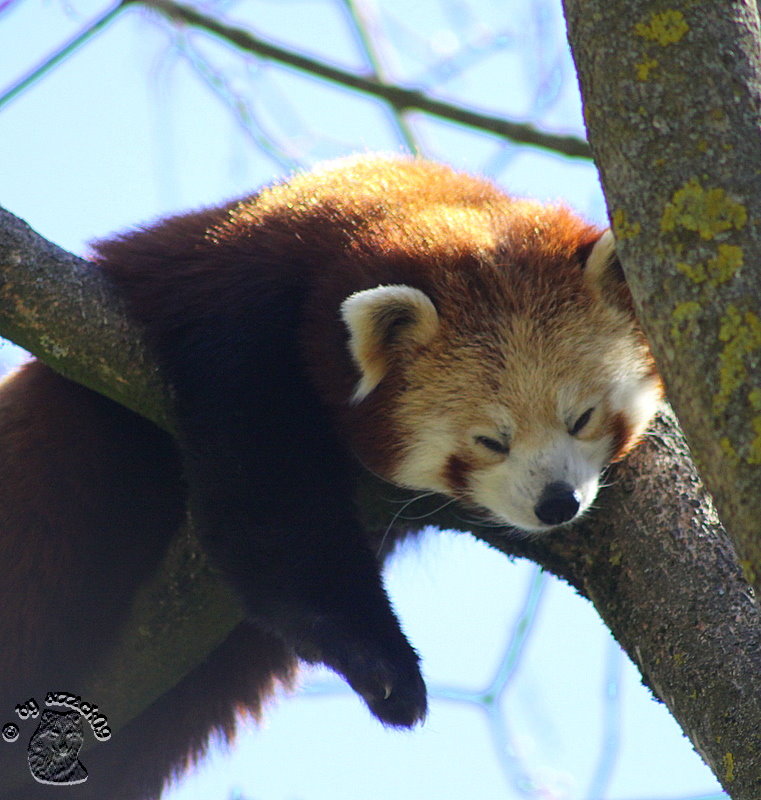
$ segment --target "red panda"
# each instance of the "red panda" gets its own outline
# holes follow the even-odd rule
[[[362,157],[328,165],[220,207],[181,216],[96,244],[94,259],[124,297],[174,392],[177,440],[121,407],[59,376],[36,360],[18,370],[0,388],[0,518],[2,638],[1,709],[58,689],[77,694],[116,634],[136,588],[155,568],[187,511],[211,560],[241,599],[249,617],[212,656],[145,714],[84,755],[90,777],[68,796],[131,800],[157,796],[163,781],[203,747],[211,730],[233,733],[236,707],[257,714],[275,684],[290,682],[298,659],[325,664],[343,677],[383,724],[410,727],[426,716],[426,693],[417,655],[403,634],[383,587],[378,547],[361,528],[353,505],[355,478],[365,468],[399,486],[442,493],[509,527],[539,534],[579,518],[593,503],[601,470],[633,446],[655,411],[662,390],[648,347],[637,325],[610,234],[585,223],[565,209],[510,198],[490,183],[423,160]],[[41,788],[27,773],[15,797],[39,797]],[[0,753],[4,775],[21,768],[5,747]]]

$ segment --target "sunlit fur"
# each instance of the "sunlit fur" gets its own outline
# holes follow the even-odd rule
[[[534,509],[545,486],[562,480],[578,492],[579,508],[575,518],[589,508],[597,493],[601,470],[632,447],[655,412],[662,388],[622,287],[620,268],[614,261],[613,236],[607,231],[582,261],[578,252],[590,231],[563,209],[501,199],[500,214],[473,209],[435,216],[426,211],[421,216],[438,248],[433,301],[423,314],[420,291],[399,285],[381,287],[354,294],[343,305],[352,344],[361,336],[364,348],[352,350],[361,374],[353,399],[363,399],[385,377],[398,388],[386,399],[386,425],[395,442],[395,458],[374,465],[372,452],[360,454],[392,481],[408,487],[442,492],[487,511],[491,517],[526,531],[542,531],[553,527],[538,519]],[[465,222],[479,227],[465,253],[446,236],[454,225]],[[482,445],[479,436],[503,442],[508,453],[496,452]],[[584,427],[572,435],[574,424],[587,409],[595,409]]]

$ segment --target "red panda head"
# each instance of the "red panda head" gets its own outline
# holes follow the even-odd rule
[[[408,488],[439,492],[486,511],[490,518],[525,531],[542,532],[580,517],[595,499],[602,469],[632,448],[654,414],[662,391],[651,356],[636,322],[609,231],[600,235],[561,209],[542,210],[534,204],[514,204],[508,232],[483,233],[474,252],[448,260],[444,254],[428,271],[424,287],[398,283],[358,291],[342,301],[341,314],[348,332],[348,348],[359,376],[350,400],[360,420],[363,406],[369,407],[367,425],[382,426],[389,445],[380,461],[360,440],[358,457],[385,478]],[[378,405],[384,409],[378,424]]]

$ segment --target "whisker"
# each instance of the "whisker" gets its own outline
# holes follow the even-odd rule
[[[389,504],[398,504],[405,506],[418,500],[426,498],[438,494],[432,490],[428,492],[424,492],[411,499],[407,497],[382,497],[383,501]]]
[[[614,470],[608,465],[602,472],[600,476],[600,481],[597,489],[601,489],[616,485],[620,482],[621,476],[616,474]]]
[[[383,483],[398,489],[400,487],[395,482],[387,478],[373,469],[368,465],[358,456],[355,453],[354,456],[363,469],[367,471],[371,475]]]
[[[437,495],[438,493],[434,491],[427,491],[419,494],[407,500],[396,512],[386,528],[379,544],[376,555],[380,556],[389,534],[399,519],[407,521],[413,521],[423,519],[437,513],[455,501],[453,498],[447,498],[446,501],[436,508],[425,512],[416,516],[403,516],[405,510],[417,501]]]
[[[423,519],[434,515],[453,503],[455,502],[455,498],[447,498],[443,503],[436,508],[425,512],[416,516],[406,516],[400,517],[406,521],[413,521]],[[437,492],[429,492],[429,493],[421,495],[414,500],[422,499],[426,497],[434,496],[438,494]]]

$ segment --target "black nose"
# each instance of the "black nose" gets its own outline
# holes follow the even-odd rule
[[[540,521],[549,525],[559,525],[572,519],[578,512],[580,505],[580,495],[569,483],[558,481],[546,485],[534,509],[535,514]]]

